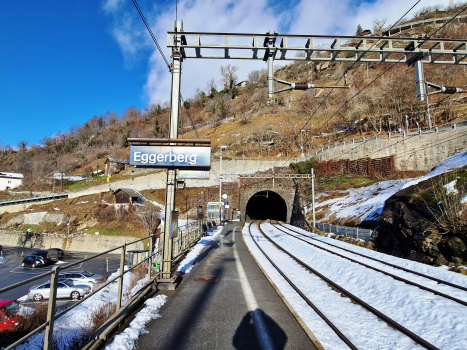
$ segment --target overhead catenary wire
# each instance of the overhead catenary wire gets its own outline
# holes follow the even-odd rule
[[[357,96],[370,86],[378,79],[384,74],[390,70],[397,64],[401,62],[403,58],[401,58],[396,62],[394,63],[387,69],[375,79],[373,80],[340,106],[321,126],[318,131],[323,129],[323,127],[327,125],[331,119],[333,119],[343,107],[355,97]],[[449,20],[447,21],[439,28],[429,36],[423,39],[413,50],[414,51],[419,48],[428,40],[432,37],[443,28],[451,22],[467,9],[467,5]],[[323,104],[333,91],[335,89],[332,89],[318,107],[315,111],[305,123],[299,130],[305,128]],[[292,158],[291,156],[282,164],[284,164]],[[299,133],[294,136],[294,140],[297,138]],[[307,146],[305,145],[309,142],[307,140],[303,146]],[[340,81],[343,77],[345,72],[339,80]],[[396,22],[397,24],[403,17]],[[404,16],[408,13],[407,12]]]
[[[149,33],[157,47],[160,53],[170,71],[170,65],[164,54],[155,37],[143,14],[136,0],[132,0],[133,3],[137,10],[147,29]]]
[[[364,55],[370,51],[385,35],[381,35],[374,43],[344,72],[335,85],[336,85],[345,77],[347,72],[358,62],[362,59]],[[310,121],[315,115],[328,98],[334,91],[336,89],[332,88],[311,116],[299,130],[305,128]],[[421,0],[417,0],[415,4],[390,27],[388,33],[394,27],[413,9]],[[299,132],[293,137],[293,140],[297,139]],[[326,124],[325,122],[318,130],[318,131],[322,129]],[[286,147],[290,146],[293,141],[291,141]],[[285,161],[290,160],[292,156]],[[305,143],[304,147],[307,144]]]

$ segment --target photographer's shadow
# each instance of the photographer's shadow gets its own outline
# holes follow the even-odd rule
[[[260,309],[255,310],[247,313],[243,318],[233,338],[232,343],[235,349],[243,350],[248,349],[254,350],[259,349],[272,348],[276,350],[281,350],[285,348],[287,341],[287,336],[280,326],[270,317]],[[263,329],[261,324],[254,325],[254,320],[258,320],[258,318],[261,318],[266,329]],[[268,343],[273,346],[268,346]]]

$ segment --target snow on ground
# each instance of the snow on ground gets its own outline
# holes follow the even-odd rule
[[[210,231],[207,236],[203,237],[193,248],[182,261],[179,265],[177,271],[185,273],[189,273],[191,270],[198,257],[204,250],[208,246],[212,244],[217,242],[220,237],[219,236],[222,230],[223,226],[218,226]]]
[[[145,301],[145,307],[141,311],[137,313],[134,319],[126,329],[121,333],[114,337],[114,340],[104,349],[109,350],[127,350],[135,348],[138,337],[142,334],[148,332],[145,328],[146,324],[153,319],[161,317],[161,315],[157,311],[166,303],[167,295],[159,295]]]
[[[53,176],[56,180],[61,180],[76,181],[80,181],[85,179],[85,177],[81,176],[68,176],[62,173],[54,173]]]
[[[114,303],[117,299],[118,287],[118,282],[113,282],[103,289],[55,321],[54,326],[54,339],[63,344],[70,340],[74,336],[78,336],[91,327],[91,323],[90,318],[92,313],[110,303]],[[131,272],[124,275],[123,286],[123,292],[122,305],[141,288],[147,279],[147,276],[142,280],[138,281],[136,286],[130,291],[132,276]],[[21,345],[18,346],[14,349],[21,350],[38,350],[43,348],[44,336],[44,332],[37,334]],[[159,317],[156,310],[165,303],[165,298],[161,295],[157,302],[151,302],[147,303],[147,307],[151,310],[151,314],[154,318]],[[139,326],[140,331],[143,332],[143,321],[147,322],[148,316],[140,317],[136,322]],[[118,277],[118,271],[109,276],[109,280]],[[148,313],[143,308],[142,312]]]
[[[385,201],[394,194],[398,192],[409,180],[406,179],[402,180],[395,180],[378,182],[370,186],[348,190],[346,196],[331,199],[315,204],[317,213],[323,207],[328,207],[328,214],[318,221],[321,222],[327,222],[334,213],[337,219],[341,218],[360,217],[361,221],[377,219],[383,210]]]
[[[342,191],[346,196],[321,201],[323,202],[316,202],[316,211],[318,212],[327,206],[329,213],[318,221],[327,223],[333,214],[338,219],[343,219],[351,217],[359,217],[363,221],[368,221],[377,220],[383,209],[385,201],[394,194],[403,189],[443,173],[448,172],[467,165],[467,152],[463,152],[446,159],[435,166],[431,172],[424,176],[413,179],[407,179],[384,181],[379,182],[372,185],[356,189],[351,189],[347,191]],[[310,207],[306,207],[306,214],[313,209]],[[320,194],[316,196],[317,200],[325,194]],[[467,202],[466,196],[462,201]]]
[[[109,303],[113,303],[117,300],[118,284],[114,282],[85,301],[83,303],[55,321],[54,328],[54,339],[57,339],[61,343],[69,341],[74,335],[79,336],[82,332],[91,327],[90,317],[93,312],[98,310]],[[137,340],[140,334],[146,332],[145,327],[150,320],[160,317],[158,311],[166,301],[166,295],[159,295],[150,299],[145,302],[145,307],[138,313],[125,331],[116,336],[114,341],[105,349],[114,350],[127,350],[135,348]],[[203,237],[187,256],[180,264],[178,270],[185,273],[189,273],[196,262],[197,258],[204,250],[209,245],[215,243],[219,238],[222,227],[218,227],[209,231],[207,236]],[[123,304],[140,289],[144,286],[148,276],[137,282],[136,286],[130,291],[131,273],[126,273],[124,278],[123,289],[123,294],[127,296],[121,299]],[[30,340],[15,348],[18,350],[37,350],[42,349],[44,340],[44,332],[34,335]],[[118,271],[109,276],[109,280],[118,276]]]
[[[269,224],[263,224],[262,229],[275,241],[298,257],[303,261],[350,292],[439,348],[446,349],[467,349],[467,315],[465,307],[455,302],[395,280],[375,271],[369,270],[357,264],[310,246],[278,231]],[[349,349],[332,330],[305,302],[290,286],[267,260],[254,243],[255,240],[285,273],[305,294],[350,340],[359,349],[421,349],[422,347],[414,343],[411,339],[380,321],[377,317],[343,297],[314,274],[310,273],[276,248],[263,237],[256,228],[252,226],[253,240],[248,232],[248,224],[242,232],[249,249],[307,325],[326,349]],[[380,259],[461,285],[467,286],[467,277],[438,268],[386,255],[299,230],[305,234],[315,237],[323,242],[327,241]],[[455,290],[451,287],[412,275],[409,279],[467,301],[467,292]],[[381,263],[359,257],[369,265],[381,268]],[[407,273],[393,268],[386,268],[394,274],[407,277]]]

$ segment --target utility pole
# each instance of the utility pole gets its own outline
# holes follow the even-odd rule
[[[220,161],[219,180],[219,225],[222,226],[222,150],[228,147],[226,146],[220,146]]]
[[[276,38],[277,33],[272,33],[268,32],[267,35],[273,35],[271,36],[267,36],[264,40],[264,46],[267,47],[265,55],[263,60],[267,60],[268,64],[268,99],[271,100],[274,98],[274,71],[273,69],[274,59],[276,52],[275,44]]]
[[[315,208],[315,201],[314,184],[314,179],[315,177],[314,170],[315,169],[311,168],[312,187],[312,210],[313,228],[313,233],[315,230],[316,225]]]
[[[305,158],[303,144],[303,132],[306,131],[302,129],[300,135],[301,133],[301,161],[305,161]]]
[[[172,49],[172,63],[171,68],[172,78],[171,103],[169,129],[169,139],[178,139],[178,129],[180,98],[181,70],[182,55],[180,51],[181,43],[181,34],[178,34],[183,31],[183,24],[181,20],[175,22],[175,31],[174,40],[176,44]],[[163,244],[162,279],[167,280],[171,278],[172,258],[172,241],[171,226],[170,222],[175,205],[176,168],[167,169],[167,176],[165,208],[165,218],[163,238]]]

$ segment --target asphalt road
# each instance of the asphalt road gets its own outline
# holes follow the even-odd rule
[[[4,246],[2,251],[4,262],[0,264],[0,289],[42,274],[52,270],[55,265],[34,268],[21,266],[22,261],[24,256],[30,255],[36,248],[25,248],[8,246]],[[114,272],[119,268],[120,255],[112,254],[107,254],[73,267],[69,270],[85,270],[96,274],[109,275]],[[43,283],[50,280],[50,275],[26,284],[4,293],[0,294],[0,299],[18,299],[26,295],[30,287]],[[65,251],[62,260],[58,263],[63,268],[70,264],[97,254],[89,252],[77,252]],[[69,299],[58,299],[57,305],[60,310],[74,302]],[[22,304],[34,307],[38,302],[28,301]]]

